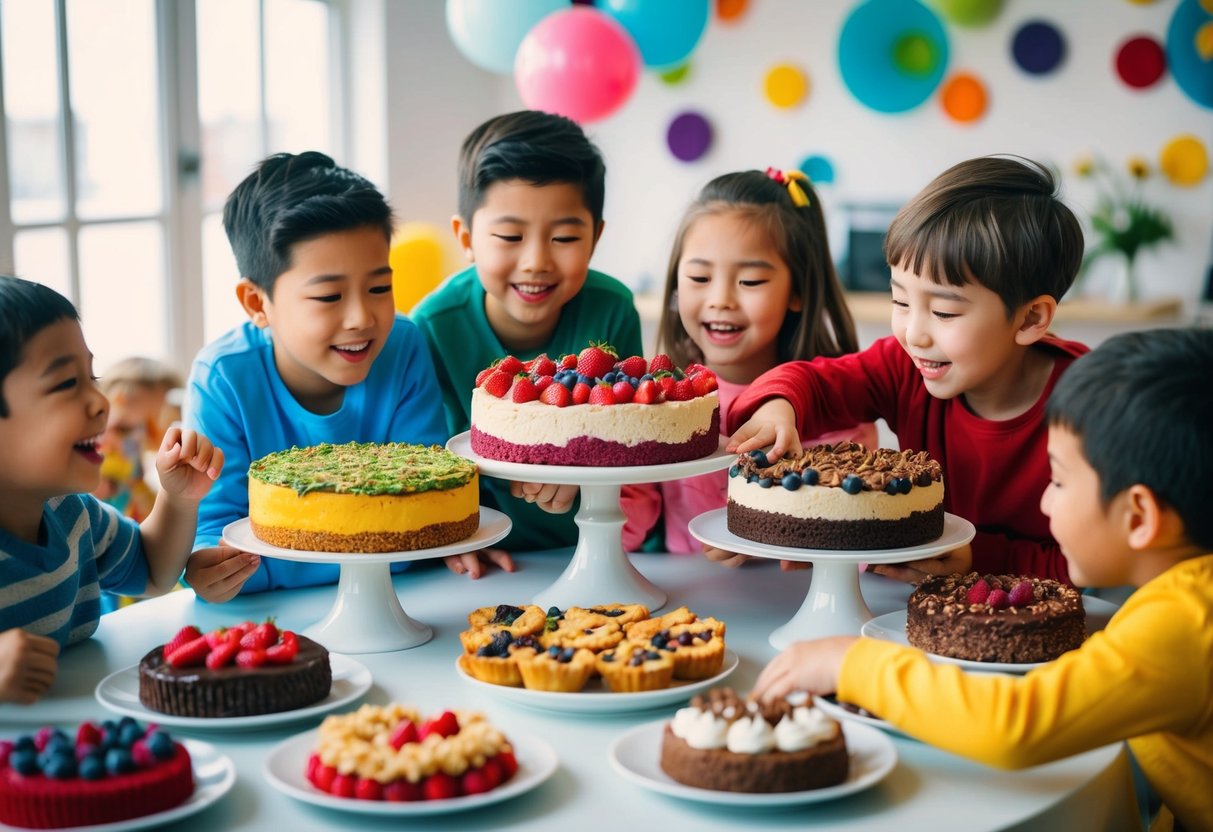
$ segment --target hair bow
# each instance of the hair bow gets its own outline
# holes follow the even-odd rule
[[[800,183],[809,181],[807,176],[802,172],[798,170],[783,171],[769,166],[766,170],[766,175],[773,180],[782,185],[787,189],[791,200],[796,207],[804,207],[809,205],[810,201],[806,192]]]

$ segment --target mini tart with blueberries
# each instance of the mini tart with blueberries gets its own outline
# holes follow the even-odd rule
[[[518,659],[531,656],[543,649],[534,635],[522,636],[516,639],[507,631],[501,631],[495,635],[489,643],[477,649],[476,653],[464,653],[459,658],[459,665],[467,674],[480,681],[502,686],[521,687],[523,682],[518,666]]]
[[[597,658],[596,668],[609,689],[616,693],[649,691],[669,688],[674,676],[674,660],[668,651],[659,651],[644,643],[625,640],[616,647],[602,652]]]
[[[640,604],[605,604],[588,608],[570,607],[566,614],[570,618],[576,618],[586,615],[602,616],[615,621],[621,628],[625,628],[629,625],[649,618],[650,614],[648,608]]]
[[[465,653],[472,653],[489,643],[498,632],[508,632],[515,638],[527,635],[537,635],[545,629],[546,618],[542,609],[536,606],[518,607],[504,604],[493,607],[483,607],[472,612],[468,617],[471,628],[462,632],[460,638]]]
[[[626,625],[625,630],[627,638],[637,640],[645,640],[658,632],[680,624],[688,624],[697,620],[697,615],[686,607],[682,606],[657,618],[649,618]]]
[[[618,623],[608,617],[587,614],[576,617],[567,616],[562,624],[552,631],[545,633],[539,639],[544,648],[558,647],[562,648],[584,649],[597,652],[614,647],[623,640],[624,634]]]
[[[583,688],[594,671],[596,659],[594,653],[587,649],[552,646],[541,652],[527,656],[516,656],[517,665],[522,677],[524,687],[528,689],[557,692],[577,692]]]
[[[718,628],[711,627],[706,621],[677,625],[654,634],[649,640],[649,645],[652,649],[669,653],[674,663],[674,677],[683,680],[696,680],[709,678],[719,673],[723,664],[725,644]]]

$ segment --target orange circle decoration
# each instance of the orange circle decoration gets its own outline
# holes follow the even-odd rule
[[[736,23],[746,12],[748,8],[748,0],[716,0],[716,15],[719,20],[730,23]]]
[[[941,103],[946,114],[957,122],[965,123],[977,120],[985,114],[988,104],[988,95],[984,84],[975,76],[965,73],[960,73],[945,81],[941,93]]]
[[[1195,46],[1198,56],[1205,61],[1213,61],[1213,20],[1204,24],[1198,29],[1194,39]]]
[[[1174,184],[1183,187],[1195,186],[1207,175],[1209,168],[1209,160],[1207,151],[1203,143],[1195,135],[1186,134],[1173,137],[1162,149],[1159,158],[1160,171]]]
[[[764,79],[764,93],[768,101],[777,108],[786,109],[798,106],[807,97],[809,86],[808,78],[800,68],[790,64],[780,64],[770,69]]]

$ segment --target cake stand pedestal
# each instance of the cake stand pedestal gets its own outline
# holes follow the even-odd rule
[[[797,641],[836,635],[859,635],[861,627],[873,617],[860,592],[858,563],[897,563],[931,557],[964,545],[975,536],[975,528],[968,520],[946,513],[941,537],[920,546],[882,550],[835,550],[803,549],[765,544],[737,536],[727,529],[726,508],[698,515],[689,525],[690,534],[702,542],[725,550],[763,558],[813,563],[812,577],[805,601],[793,617],[770,634],[768,642],[781,651]]]
[[[338,564],[340,568],[335,601],[326,616],[304,630],[303,634],[322,644],[332,652],[351,654],[393,652],[418,646],[432,639],[432,628],[408,616],[402,606],[393,586],[390,568],[391,563],[444,557],[477,550],[496,543],[510,531],[511,523],[508,517],[492,508],[480,507],[480,526],[474,535],[446,546],[398,552],[366,553],[317,552],[287,549],[266,544],[252,533],[248,517],[231,523],[223,531],[223,541],[239,549],[264,556],[306,563]]]
[[[716,453],[696,460],[662,465],[613,467],[537,465],[490,460],[471,451],[470,431],[451,438],[447,450],[476,462],[482,475],[522,482],[578,485],[580,489],[580,507],[574,519],[579,529],[578,541],[572,558],[560,578],[533,598],[533,603],[544,608],[555,606],[561,609],[607,603],[642,603],[652,611],[666,604],[667,594],[642,575],[631,562],[622,546],[622,531],[626,520],[620,505],[621,487],[626,484],[663,482],[727,469],[736,458],[736,454],[724,453],[724,437]]]

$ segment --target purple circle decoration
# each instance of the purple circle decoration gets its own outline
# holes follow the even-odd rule
[[[689,111],[680,114],[671,121],[667,130],[667,142],[670,152],[678,159],[684,162],[693,162],[705,155],[712,143],[712,126],[704,116],[694,111]]]
[[[1015,33],[1012,43],[1012,56],[1018,66],[1027,73],[1037,75],[1047,74],[1056,70],[1065,57],[1066,44],[1062,34],[1054,25],[1045,21],[1035,20],[1025,24]]]

